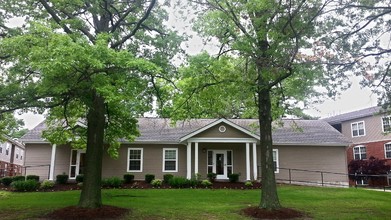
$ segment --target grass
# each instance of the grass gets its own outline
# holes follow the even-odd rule
[[[194,189],[152,189],[148,190],[136,189],[113,189],[102,191],[103,200],[104,204],[128,208],[132,211],[126,219],[247,219],[239,214],[241,209],[250,206],[256,206],[260,199],[260,190],[216,190]],[[313,219],[387,219],[391,210],[391,194],[387,192],[370,191],[363,189],[320,188],[316,187],[292,186],[281,186],[278,191],[281,203],[285,207],[293,208],[304,212]],[[16,193],[0,191],[0,213],[1,219],[29,219],[38,218],[55,209],[77,204],[80,191],[57,192],[48,192]]]

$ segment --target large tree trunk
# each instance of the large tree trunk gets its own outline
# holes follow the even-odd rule
[[[93,90],[92,101],[92,105],[88,111],[87,118],[87,139],[86,162],[83,185],[79,202],[78,206],[88,208],[96,208],[101,207],[102,203],[101,196],[101,177],[102,167],[103,147],[104,139],[105,117],[105,107],[104,98],[102,97]]]
[[[272,122],[271,107],[270,90],[263,86],[258,93],[258,100],[260,132],[261,161],[261,176],[262,190],[261,197],[260,208],[269,209],[277,209],[281,208],[281,207],[277,193],[277,190],[275,178],[273,158],[272,131]]]

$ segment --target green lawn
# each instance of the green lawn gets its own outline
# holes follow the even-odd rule
[[[243,208],[250,206],[255,206],[259,203],[260,195],[260,190],[216,190],[194,189],[154,189],[148,190],[138,189],[114,190],[103,190],[103,200],[104,204],[130,208],[132,211],[126,219],[246,219],[238,213]],[[310,217],[314,219],[386,219],[390,217],[391,209],[391,193],[387,192],[370,191],[362,189],[320,188],[316,187],[282,186],[279,190],[280,199],[283,206],[303,211]],[[0,219],[28,219],[37,218],[54,209],[77,204],[80,191],[37,193],[15,193],[0,191]]]

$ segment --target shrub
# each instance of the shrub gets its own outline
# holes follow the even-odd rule
[[[12,182],[19,181],[23,181],[27,179],[23,176],[13,176],[12,178]]]
[[[41,183],[40,188],[43,189],[50,189],[54,187],[55,183],[54,181],[49,180],[45,180]]]
[[[83,182],[84,180],[84,175],[82,174],[80,174],[76,176],[76,182],[79,183]]]
[[[175,188],[183,188],[188,186],[189,185],[189,181],[184,177],[174,177],[169,180],[169,185]]]
[[[233,183],[238,182],[239,178],[239,174],[235,173],[230,174],[228,175],[229,179],[230,182]]]
[[[169,180],[173,178],[174,176],[171,174],[166,174],[164,175],[163,176],[163,180],[165,183],[169,183]]]
[[[215,173],[208,173],[207,176],[209,180],[209,181],[213,183],[215,180],[217,176],[217,174]]]
[[[26,180],[34,180],[38,182],[39,182],[39,176],[35,175],[27,175],[26,178]]]
[[[132,174],[124,174],[123,179],[124,179],[124,183],[128,184],[134,181],[134,175]]]
[[[4,177],[1,179],[1,183],[5,186],[9,186],[12,182],[13,181],[12,177]]]
[[[200,183],[200,181],[194,178],[191,178],[193,179],[187,180],[187,185],[190,187],[195,187],[199,185]]]
[[[253,183],[251,181],[247,181],[243,184],[247,187],[252,187],[253,185]]]
[[[160,179],[155,179],[151,181],[151,184],[155,187],[160,187],[162,184],[162,180]]]
[[[68,180],[69,176],[64,173],[63,174],[57,175],[56,178],[56,182],[59,184],[66,184]]]
[[[24,181],[25,180],[21,181],[15,181],[11,183],[11,187],[16,191],[22,192],[27,191],[35,191],[39,186],[39,182],[38,182],[34,180],[28,180]]]
[[[201,183],[202,186],[207,187],[211,186],[213,184],[208,180],[202,180]]]
[[[104,187],[108,187],[119,188],[122,184],[122,180],[120,178],[116,177],[112,177],[110,178],[106,178],[102,179],[102,186]]]
[[[150,183],[151,183],[151,181],[155,179],[155,175],[153,174],[146,174],[145,177],[145,182]]]

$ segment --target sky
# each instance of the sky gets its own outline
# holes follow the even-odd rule
[[[320,104],[309,106],[305,113],[315,117],[319,117],[323,118],[345,113],[369,107],[376,106],[377,102],[377,96],[371,92],[369,88],[362,88],[359,84],[359,80],[356,76],[351,78],[352,86],[345,91],[343,91],[341,95],[335,98],[335,100],[329,99]],[[31,113],[27,113],[22,115],[17,115],[17,117],[23,119],[25,122],[25,128],[31,129],[44,120],[44,116]],[[180,16],[175,15],[175,12],[170,12],[168,24],[174,26],[182,32],[191,32],[190,24],[184,23]],[[203,45],[199,37],[195,36],[194,39],[188,42],[189,48],[186,49],[189,54],[196,54],[205,49],[210,50]],[[23,19],[18,18],[10,22],[16,26],[23,24]]]

